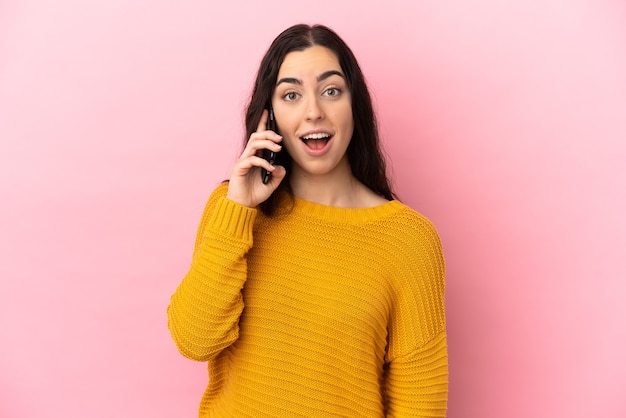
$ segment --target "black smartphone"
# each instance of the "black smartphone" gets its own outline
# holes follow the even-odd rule
[[[273,165],[276,160],[276,152],[266,149],[262,149],[262,157],[266,160]],[[268,118],[267,129],[276,132],[277,129],[273,111],[270,107]],[[261,175],[263,184],[267,184],[271,176],[270,172],[263,167],[261,170]]]

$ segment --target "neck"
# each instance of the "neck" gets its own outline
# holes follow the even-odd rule
[[[346,164],[332,172],[321,175],[316,175],[304,172],[297,169],[293,172],[290,179],[290,183],[293,194],[297,197],[311,202],[323,205],[339,207],[360,207],[359,198],[363,185],[353,176],[348,164]]]

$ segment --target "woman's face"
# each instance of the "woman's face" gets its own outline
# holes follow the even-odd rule
[[[308,49],[287,54],[279,70],[272,104],[279,132],[283,137],[283,145],[293,159],[291,176],[321,176],[350,172],[346,151],[351,140],[354,128],[351,101],[351,95],[336,55],[330,49],[320,46],[313,46]]]

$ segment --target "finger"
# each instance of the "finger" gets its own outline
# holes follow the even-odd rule
[[[273,139],[267,139],[265,133],[263,138],[259,138],[260,135],[253,134],[250,139],[240,158],[245,158],[254,155],[258,154],[261,150],[265,149],[270,150],[276,152],[280,152],[282,149],[282,145],[274,141],[280,141],[280,138],[276,139],[272,138]]]
[[[267,130],[267,126],[268,116],[269,113],[267,109],[264,109],[259,122],[256,132],[262,132]]]
[[[270,178],[269,186],[273,188],[277,188],[280,183],[286,175],[286,169],[282,166],[276,165],[278,166],[274,166],[274,171],[272,171],[272,175]]]
[[[260,167],[264,168],[270,172],[272,172],[275,170],[275,166],[271,165],[268,161],[261,157],[254,155],[245,158],[241,158],[233,167],[233,172],[238,175],[243,176],[247,175],[250,171],[256,167]]]
[[[270,172],[272,172],[275,170],[275,166],[271,164],[270,163],[270,162],[263,158],[258,156],[253,156],[251,157],[250,157],[249,161],[252,167],[260,167],[264,168]]]
[[[266,131],[252,133],[247,143],[255,145],[260,141],[268,140],[276,143],[281,142],[282,136],[274,132],[269,130],[264,130]]]

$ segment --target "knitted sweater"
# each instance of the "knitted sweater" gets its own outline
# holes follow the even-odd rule
[[[444,262],[439,238],[432,224],[424,217],[396,200],[371,208],[350,209],[324,206],[292,197],[276,215],[268,218],[258,210],[240,205],[226,198],[227,184],[222,184],[212,194],[203,213],[196,240],[190,269],[173,295],[168,308],[168,324],[172,337],[181,353],[191,359],[208,362],[209,382],[201,401],[199,417],[446,417],[448,377],[444,306]]]

